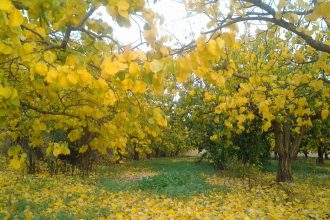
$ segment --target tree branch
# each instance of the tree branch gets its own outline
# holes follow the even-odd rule
[[[215,32],[230,25],[240,22],[247,21],[264,21],[272,23],[285,29],[295,34],[303,39],[307,44],[313,48],[318,51],[326,52],[326,53],[330,54],[330,45],[325,44],[312,38],[312,36],[308,35],[301,31],[298,31],[296,26],[292,23],[288,22],[281,18],[279,19],[275,19],[276,11],[269,5],[265,3],[260,0],[242,0],[249,3],[250,3],[254,6],[266,12],[267,13],[259,12],[261,13],[252,12],[248,12],[246,17],[242,17],[230,18],[230,21],[226,22],[222,22],[219,26],[214,29],[201,33],[203,34],[207,34]],[[306,11],[291,11],[283,12],[288,13],[294,13],[304,15],[311,13],[313,9]],[[248,15],[258,15],[252,17]],[[271,15],[273,17],[267,17]],[[223,20],[226,21],[227,19]]]
[[[78,119],[81,117],[74,115],[64,112],[54,112],[42,110],[37,108],[33,106],[28,103],[21,101],[21,106],[22,106],[35,111],[42,114],[55,115],[61,115],[71,117],[78,118]]]
[[[45,50],[56,49],[61,49],[61,48],[65,49],[70,39],[71,32],[77,30],[81,30],[82,27],[87,20],[93,13],[95,10],[95,8],[93,7],[91,7],[86,14],[82,19],[77,26],[75,26],[67,25],[67,28],[64,36],[62,41],[60,45],[51,45],[45,48]]]

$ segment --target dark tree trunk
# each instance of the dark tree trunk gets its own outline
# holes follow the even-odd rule
[[[318,149],[318,154],[317,163],[320,164],[324,164],[323,155],[323,150],[321,146],[318,146],[317,151]]]
[[[160,157],[160,152],[158,148],[156,148],[155,152],[155,156],[156,158]]]
[[[279,156],[278,163],[278,170],[276,180],[279,182],[291,182],[293,181],[292,172],[292,158],[291,160],[290,156],[284,155],[283,156]]]
[[[304,149],[303,153],[305,157],[306,160],[308,157],[308,151],[305,151]]]
[[[328,151],[324,152],[324,159],[326,160],[330,159],[328,157],[328,152],[326,152]]]
[[[293,137],[291,131],[290,124],[286,122],[282,123],[277,121],[273,121],[272,126],[274,131],[275,141],[275,148],[278,154],[278,167],[276,179],[277,182],[289,182],[293,181],[292,170],[292,163],[293,159],[297,156],[302,139],[305,132],[305,127],[300,127],[300,133]]]

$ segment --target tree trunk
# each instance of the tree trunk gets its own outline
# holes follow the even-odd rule
[[[326,160],[330,159],[328,157],[328,152],[326,150],[324,153],[324,159]]]
[[[305,157],[306,160],[308,157],[308,152],[307,151],[303,151],[303,153]]]
[[[305,127],[300,127],[300,133],[293,137],[291,131],[290,124],[287,122],[282,123],[277,121],[273,121],[272,126],[274,131],[275,143],[275,148],[278,154],[278,167],[276,179],[277,182],[289,182],[293,181],[292,170],[292,161],[297,155],[299,151],[299,147],[306,129]]]
[[[281,156],[280,154],[278,162],[278,169],[277,176],[276,178],[277,182],[291,182],[293,181],[292,172],[292,160],[290,157],[290,156],[285,155]]]
[[[317,163],[320,164],[324,164],[323,155],[323,150],[321,146],[318,146],[317,151],[318,149],[318,154]]]

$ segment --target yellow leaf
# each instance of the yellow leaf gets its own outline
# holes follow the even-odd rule
[[[323,81],[321,80],[314,80],[316,81],[312,81],[310,84],[310,88],[311,86],[315,91],[319,91],[322,87],[323,85]]]
[[[48,83],[52,83],[56,81],[54,80],[56,80],[58,76],[58,72],[56,70],[52,69],[53,70],[48,71],[47,75],[46,80]]]
[[[67,88],[69,84],[68,85],[68,81],[67,77],[64,76],[66,75],[61,74],[57,77],[59,78],[59,83],[62,88]]]
[[[21,150],[21,146],[19,145],[13,145],[15,146],[11,146],[8,150],[7,155],[8,153],[8,156],[12,157],[16,155],[18,155],[18,154]]]
[[[20,26],[23,22],[24,21],[23,17],[21,13],[18,9],[14,9],[12,13],[9,16],[9,25],[12,27]]]
[[[139,65],[137,63],[133,62],[131,63],[130,64],[129,69],[129,73],[135,74],[139,72]]]
[[[218,50],[216,41],[212,39],[213,40],[210,40],[207,46],[207,48],[210,54],[214,56],[218,56],[219,55],[219,51]]]
[[[117,4],[118,9],[118,13],[123,17],[126,18],[128,18],[128,14],[129,4],[128,2],[124,0],[120,0]]]
[[[271,126],[271,122],[270,121],[266,121],[262,127],[263,132],[264,131],[268,131]]]
[[[0,3],[0,10],[7,11],[11,11],[13,8],[13,3],[12,5],[11,1],[7,0],[1,0]]]
[[[25,43],[23,46],[24,52],[25,54],[29,54],[33,52],[33,51],[36,46],[35,44],[31,43]]]
[[[53,150],[53,145],[52,147],[51,145],[47,147],[46,152],[46,154],[48,157]]]
[[[283,109],[285,105],[285,98],[283,97],[276,97],[274,101],[277,108],[279,109]]]
[[[160,51],[163,56],[169,56],[169,49],[168,48],[163,46],[163,47],[160,48]]]
[[[150,70],[155,73],[156,73],[162,70],[163,68],[163,67],[162,63],[158,60],[153,60],[150,64]]]
[[[84,145],[79,149],[79,153],[83,154],[84,153],[88,150],[88,145]]]
[[[77,73],[76,72],[73,72],[69,73],[67,77],[69,82],[72,84],[74,84],[74,85],[78,83],[79,79],[79,77]]]
[[[129,3],[128,2],[124,0],[119,0],[121,1],[118,1],[117,5],[120,10],[128,10],[129,8]]]
[[[102,77],[108,79],[109,77],[114,75],[120,71],[125,70],[128,66],[129,65],[116,61],[117,60],[112,61],[112,57],[107,57],[103,62],[101,66],[102,70]]]
[[[231,122],[229,121],[227,119],[224,123],[226,127],[231,128],[233,128],[233,126]]]
[[[47,35],[46,30],[44,28],[40,27],[36,27],[35,31],[39,33],[42,37],[46,37]]]
[[[218,48],[222,49],[223,48],[225,43],[223,39],[221,38],[217,38],[216,41]]]
[[[68,147],[68,143],[54,143],[54,149],[53,154],[55,157],[59,157],[57,156],[61,154],[65,155],[69,155],[70,153],[70,149]]]
[[[322,119],[323,120],[327,119],[329,114],[329,110],[328,109],[324,109],[321,111],[321,115]]]
[[[47,63],[42,62],[38,62],[34,67],[34,68],[36,72],[37,73],[42,76],[46,76],[48,69],[48,68],[46,64]]]
[[[159,108],[155,108],[157,109],[154,109],[154,113],[153,117],[155,118],[156,122],[159,126],[166,127],[167,127],[167,121],[165,117],[164,117],[162,112]]]
[[[146,83],[143,82],[139,80],[137,81],[136,81],[133,88],[133,92],[136,93],[144,93],[147,87]]]
[[[215,141],[219,139],[217,138],[219,138],[217,134],[213,134],[210,138],[210,140]]]
[[[29,220],[33,219],[33,213],[29,210],[25,210],[24,216],[24,220]]]
[[[10,162],[9,166],[14,169],[18,169],[22,166],[21,165],[20,161],[18,157],[15,157],[11,159]]]
[[[113,106],[116,102],[117,100],[115,95],[113,91],[112,90],[108,90],[105,94],[104,101],[104,105],[109,106]]]
[[[12,53],[13,50],[12,47],[9,46],[5,44],[0,41],[0,53],[7,55]]]
[[[8,99],[10,97],[11,93],[11,88],[9,87],[1,87],[0,85],[0,97],[2,97],[6,99]]]
[[[79,140],[83,134],[83,129],[79,127],[79,128],[72,130],[68,135],[69,140],[72,142]]]
[[[45,61],[49,63],[53,63],[57,58],[56,54],[48,50],[49,51],[47,51],[44,53],[44,57]]]

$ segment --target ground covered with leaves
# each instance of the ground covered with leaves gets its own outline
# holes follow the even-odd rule
[[[2,160],[0,175],[0,219],[258,219],[325,219],[330,217],[330,163],[320,166],[316,166],[313,161],[298,160],[294,165],[295,182],[288,184],[278,184],[273,181],[277,164],[272,160],[259,171],[244,173],[240,167],[223,172],[216,172],[207,163],[196,163],[193,159],[181,158],[179,159],[159,159],[140,161],[100,168],[97,172],[88,178],[82,178],[78,176],[58,175],[52,177],[45,173],[34,175],[22,175],[21,173],[8,170]]]

